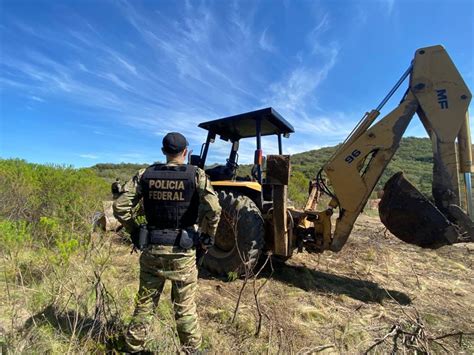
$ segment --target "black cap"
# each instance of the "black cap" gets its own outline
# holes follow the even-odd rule
[[[171,132],[167,134],[166,134],[162,142],[165,153],[173,154],[177,154],[183,151],[188,145],[188,143],[185,137],[181,134],[177,132]]]

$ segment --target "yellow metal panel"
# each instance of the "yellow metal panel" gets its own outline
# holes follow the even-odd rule
[[[325,165],[324,169],[328,177],[339,203],[340,208],[353,212],[360,212],[365,204],[380,176],[398,147],[400,139],[418,107],[418,102],[410,92],[404,102],[362,135],[357,138],[353,143],[345,146]],[[361,170],[373,151],[377,152],[368,169]]]
[[[262,188],[260,184],[258,182],[246,181],[229,181],[225,180],[227,181],[213,181],[210,183],[214,186],[233,187],[245,187],[256,191],[261,192]]]
[[[370,195],[384,170],[398,148],[400,140],[407,126],[418,108],[418,102],[411,92],[408,92],[406,99],[396,108],[385,117],[356,139],[350,144],[343,147],[327,164],[324,168],[337,198],[342,212],[336,224],[331,247],[332,251],[339,251],[347,240],[357,218],[364,207]],[[373,151],[377,153],[372,156]]]
[[[470,164],[469,157],[467,123],[466,124],[467,110],[472,96],[469,90],[454,64],[445,50],[442,46],[433,46],[420,49],[416,51],[410,85],[412,90],[420,105],[418,113],[432,140],[434,156],[433,185],[433,194],[437,207],[446,212],[450,204],[459,205],[460,198],[459,179],[459,171],[468,170]],[[457,156],[455,140],[460,137],[459,145],[460,151]]]
[[[439,45],[435,46],[423,48],[416,51],[410,83],[410,86],[421,107],[428,122],[429,127],[433,130],[439,140],[443,142],[454,142],[465,120],[467,110],[472,96],[463,79],[448,54],[442,46]]]

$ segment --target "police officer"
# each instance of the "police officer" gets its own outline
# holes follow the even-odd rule
[[[185,164],[188,143],[182,134],[173,132],[164,136],[162,151],[166,157],[166,164],[154,164],[145,169],[140,170],[133,178],[124,185],[122,193],[114,203],[114,215],[130,233],[136,245],[140,228],[132,217],[133,209],[142,198],[147,223],[148,241],[149,245],[143,251],[140,257],[140,282],[135,311],[125,338],[128,351],[143,351],[149,325],[166,280],[170,280],[172,284],[171,296],[173,303],[177,330],[181,343],[186,350],[191,351],[199,349],[201,342],[201,336],[196,309],[195,296],[197,284],[196,251],[192,244],[193,235],[198,237],[198,241],[205,250],[213,245],[221,210],[217,196],[203,170],[191,165]],[[199,226],[199,234],[197,234],[196,222]]]

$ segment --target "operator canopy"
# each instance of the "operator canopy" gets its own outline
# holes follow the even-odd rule
[[[260,119],[261,123],[260,136],[275,135],[287,135],[294,132],[293,126],[282,117],[276,110],[271,107],[258,110],[232,116],[226,117],[211,121],[200,123],[199,127],[207,130],[218,135],[225,140],[237,141],[242,138],[255,137],[258,135],[256,122]]]

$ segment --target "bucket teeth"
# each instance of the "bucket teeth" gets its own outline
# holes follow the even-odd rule
[[[379,205],[379,214],[382,222],[392,234],[403,241],[410,244],[414,244],[424,248],[438,248],[442,246],[455,243],[460,237],[460,233],[458,227],[449,221],[445,215],[430,201],[413,186],[404,176],[401,171],[390,178],[384,186],[383,195]]]

